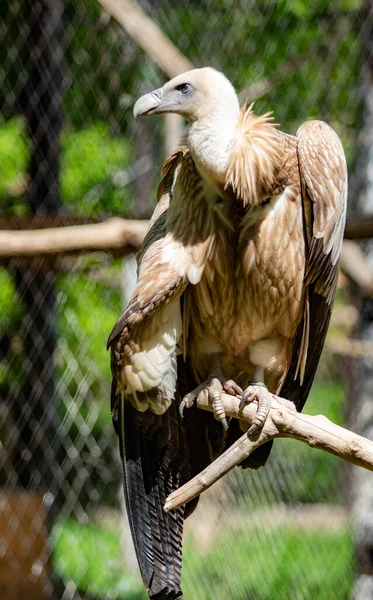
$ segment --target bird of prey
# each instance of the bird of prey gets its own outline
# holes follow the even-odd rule
[[[135,117],[171,113],[182,115],[189,123],[187,142],[166,161],[158,193],[158,202],[140,253],[137,284],[129,302],[109,337],[113,378],[112,391],[112,415],[119,440],[124,472],[124,490],[130,526],[144,584],[152,600],[172,600],[180,597],[182,524],[197,502],[167,514],[162,508],[168,494],[202,469],[242,434],[238,420],[227,420],[221,401],[222,391],[241,397],[241,404],[257,400],[257,416],[248,434],[263,426],[270,404],[270,393],[280,394],[301,410],[307,398],[324,343],[336,288],[346,211],[347,170],[342,145],[336,133],[326,123],[314,120],[302,124],[295,136],[280,132],[270,114],[256,115],[252,106],[240,108],[232,83],[221,73],[208,67],[181,74],[158,89],[141,97],[134,106]],[[271,447],[270,442],[257,449],[242,466],[256,468],[265,463]],[[198,410],[194,402],[200,393],[209,394],[216,415]]]

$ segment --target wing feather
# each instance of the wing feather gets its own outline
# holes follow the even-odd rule
[[[347,168],[343,148],[339,138],[330,126],[320,121],[310,121],[302,125],[297,132],[298,142],[298,154],[307,252],[305,270],[305,282],[308,299],[305,303],[304,316],[299,325],[292,353],[290,367],[281,392],[283,396],[294,402],[299,410],[303,408],[312,384],[326,336],[337,285],[339,269],[339,261],[346,217],[347,191]]]

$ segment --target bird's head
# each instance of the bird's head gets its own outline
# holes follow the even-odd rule
[[[166,113],[174,113],[182,115],[185,119],[192,123],[202,119],[208,115],[209,117],[217,111],[220,113],[224,111],[227,116],[231,114],[235,116],[239,113],[239,102],[235,91],[229,80],[220,72],[210,67],[192,70],[177,76],[161,87],[139,98],[136,103],[133,110],[135,118],[150,115],[156,115]]]
[[[220,72],[210,67],[191,70],[172,79],[163,86],[139,98],[133,108],[135,117],[171,113],[181,114],[190,124],[186,141],[197,169],[207,181],[219,190],[230,185],[245,204],[254,204],[260,201],[264,193],[271,188],[278,168],[281,155],[279,137],[269,113],[258,117],[252,112],[252,107],[240,109],[237,95],[231,82]]]

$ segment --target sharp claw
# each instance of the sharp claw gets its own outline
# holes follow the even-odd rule
[[[223,427],[224,431],[228,431],[228,423],[226,418],[225,417],[220,420]]]
[[[241,387],[232,380],[228,380],[227,382],[226,380],[225,386],[223,386],[225,390],[226,391],[232,395],[236,394],[237,395],[242,396],[244,392]]]
[[[179,407],[179,413],[181,418],[184,418],[184,415],[185,403],[184,399],[183,399],[180,404]]]
[[[243,392],[242,395],[239,405],[239,410],[241,410],[243,408],[247,401],[249,395],[248,392]]]
[[[186,395],[181,402],[179,408],[179,413],[182,419],[183,417],[184,419],[184,411],[187,406],[188,408],[194,403],[189,400],[191,400],[189,396],[190,395]]]
[[[261,429],[261,426],[256,423],[252,423],[252,424],[247,431],[247,435],[249,436],[255,433],[260,429]]]

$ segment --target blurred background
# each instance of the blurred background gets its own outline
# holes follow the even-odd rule
[[[131,108],[138,95],[155,88],[190,65],[218,67],[230,78],[243,100],[256,100],[256,112],[272,111],[281,128],[293,134],[304,119],[321,117],[333,126],[343,141],[350,172],[349,216],[333,320],[306,412],[324,415],[373,440],[373,221],[373,16],[371,1],[353,0],[234,0],[134,1],[124,0],[12,0],[0,3],[0,110],[0,595],[4,600],[57,598],[62,600],[145,599],[122,506],[121,469],[110,414],[110,366],[105,341],[135,282],[135,257],[145,226],[135,220],[150,217],[163,160],[178,143],[184,125],[172,117],[134,122]],[[183,581],[185,600],[373,599],[373,475],[292,440],[278,440],[265,468],[253,473],[236,469],[206,493],[186,526]]]

